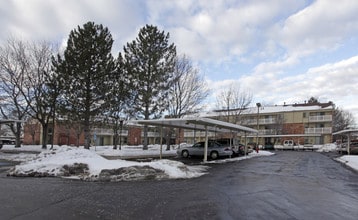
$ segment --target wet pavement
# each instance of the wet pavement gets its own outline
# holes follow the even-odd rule
[[[224,164],[210,164],[209,174],[195,179],[107,183],[89,182],[84,182],[54,178],[21,178],[7,177],[4,172],[0,172],[0,219],[7,219],[357,219],[358,213],[358,173],[333,160],[336,155],[310,152],[277,151],[275,156],[260,157]]]

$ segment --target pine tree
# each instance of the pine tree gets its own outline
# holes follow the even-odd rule
[[[134,96],[132,90],[132,81],[131,77],[127,72],[123,66],[123,58],[120,52],[116,61],[116,70],[111,79],[108,86],[111,88],[110,94],[107,100],[105,101],[109,103],[109,107],[107,112],[105,112],[106,121],[108,121],[112,128],[114,133],[113,149],[117,149],[117,145],[121,142],[120,136],[121,134],[117,133],[122,131],[123,124],[125,119],[128,119],[131,114],[132,116],[132,108]],[[121,149],[121,145],[119,145],[119,149]]]
[[[138,36],[135,40],[127,44],[124,48],[124,55],[125,67],[127,70],[129,75],[133,76],[134,84],[135,103],[134,106],[137,118],[144,118],[145,120],[160,117],[163,112],[168,109],[169,91],[175,80],[173,73],[176,55],[176,48],[174,44],[169,44],[169,33],[165,34],[164,31],[159,31],[156,26],[148,25],[140,29]],[[147,149],[147,134],[148,130],[147,126],[144,126],[144,144],[143,149]]]
[[[85,141],[85,148],[89,149],[91,136],[91,127],[97,116],[103,113],[108,107],[109,103],[105,101],[110,93],[110,88],[108,85],[111,76],[115,70],[115,64],[111,52],[113,40],[108,28],[98,25],[93,22],[89,22],[80,27],[71,31],[63,57],[59,55],[53,59],[54,70],[59,74],[59,79],[62,83],[63,87],[63,93],[60,97],[60,108],[69,118],[80,122],[84,129]]]

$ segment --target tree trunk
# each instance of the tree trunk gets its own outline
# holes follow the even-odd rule
[[[42,124],[42,149],[47,149],[47,143],[48,129],[48,125],[49,124],[46,123]]]
[[[16,130],[15,137],[16,135],[15,139],[16,137],[15,142],[15,146],[16,148],[20,148],[21,146],[21,123],[16,123]]]
[[[143,150],[148,150],[148,126],[146,125],[144,125],[144,130],[143,134],[144,132],[144,137]]]

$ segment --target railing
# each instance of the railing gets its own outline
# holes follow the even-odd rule
[[[150,137],[160,137],[160,133],[158,132],[147,132],[147,136]],[[144,136],[144,132],[142,132],[141,134],[142,138]]]
[[[274,135],[278,132],[277,131],[276,129],[267,129],[263,130],[259,130],[259,134],[262,135]]]
[[[267,124],[275,124],[276,122],[276,118],[261,118],[260,120],[259,118],[259,123],[260,125]],[[253,125],[257,124],[257,119],[246,119],[248,120],[243,120],[243,124],[248,125]]]
[[[161,133],[159,132],[147,132],[147,136],[150,137],[160,137],[161,135]],[[171,137],[176,137],[176,136],[175,132],[171,134]],[[144,132],[141,132],[141,136],[144,137]],[[165,136],[164,132],[163,134],[163,138]]]
[[[188,131],[184,132],[184,137],[194,137],[194,132],[192,131]],[[203,131],[196,131],[195,134],[196,137],[205,137],[205,132]],[[208,132],[208,136],[212,137],[215,136],[215,132]]]
[[[114,135],[114,133],[113,129],[105,129],[101,128],[97,128],[93,130],[93,133],[96,133],[96,135]],[[118,132],[121,136],[125,136],[128,135],[128,130],[122,130],[121,135],[119,130]]]
[[[319,122],[328,121],[332,121],[332,115],[319,115],[315,116],[309,116],[309,121],[312,122]]]
[[[305,134],[327,134],[332,133],[332,127],[325,127],[321,128],[305,128]]]

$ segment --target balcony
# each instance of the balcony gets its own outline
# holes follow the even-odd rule
[[[332,121],[332,115],[318,115],[316,116],[309,116],[309,121],[312,122],[319,122]]]
[[[114,134],[113,129],[95,128],[97,129],[93,129],[93,133],[95,133],[97,135],[106,135],[113,136]],[[119,135],[123,136],[127,136],[128,135],[128,131],[126,130],[122,130],[122,133]],[[119,134],[119,131],[118,132]]]
[[[195,133],[195,137],[205,137],[205,132],[203,131],[196,131]],[[192,131],[188,131],[184,132],[184,137],[194,137],[194,132]],[[208,136],[211,137],[215,136],[215,132],[208,132]]]
[[[275,124],[276,122],[276,118],[260,118],[259,120],[259,124],[261,125],[266,124]],[[257,119],[247,119],[249,120],[245,120],[244,119],[243,124],[248,125],[256,125],[257,123]]]
[[[305,128],[305,134],[328,134],[332,133],[332,127],[325,127],[321,128]]]
[[[147,136],[150,137],[160,137],[160,132],[147,132]],[[144,137],[144,132],[143,133],[142,131],[141,136]]]
[[[275,129],[266,129],[264,130],[259,130],[259,135],[273,135],[277,134],[277,130]]]

